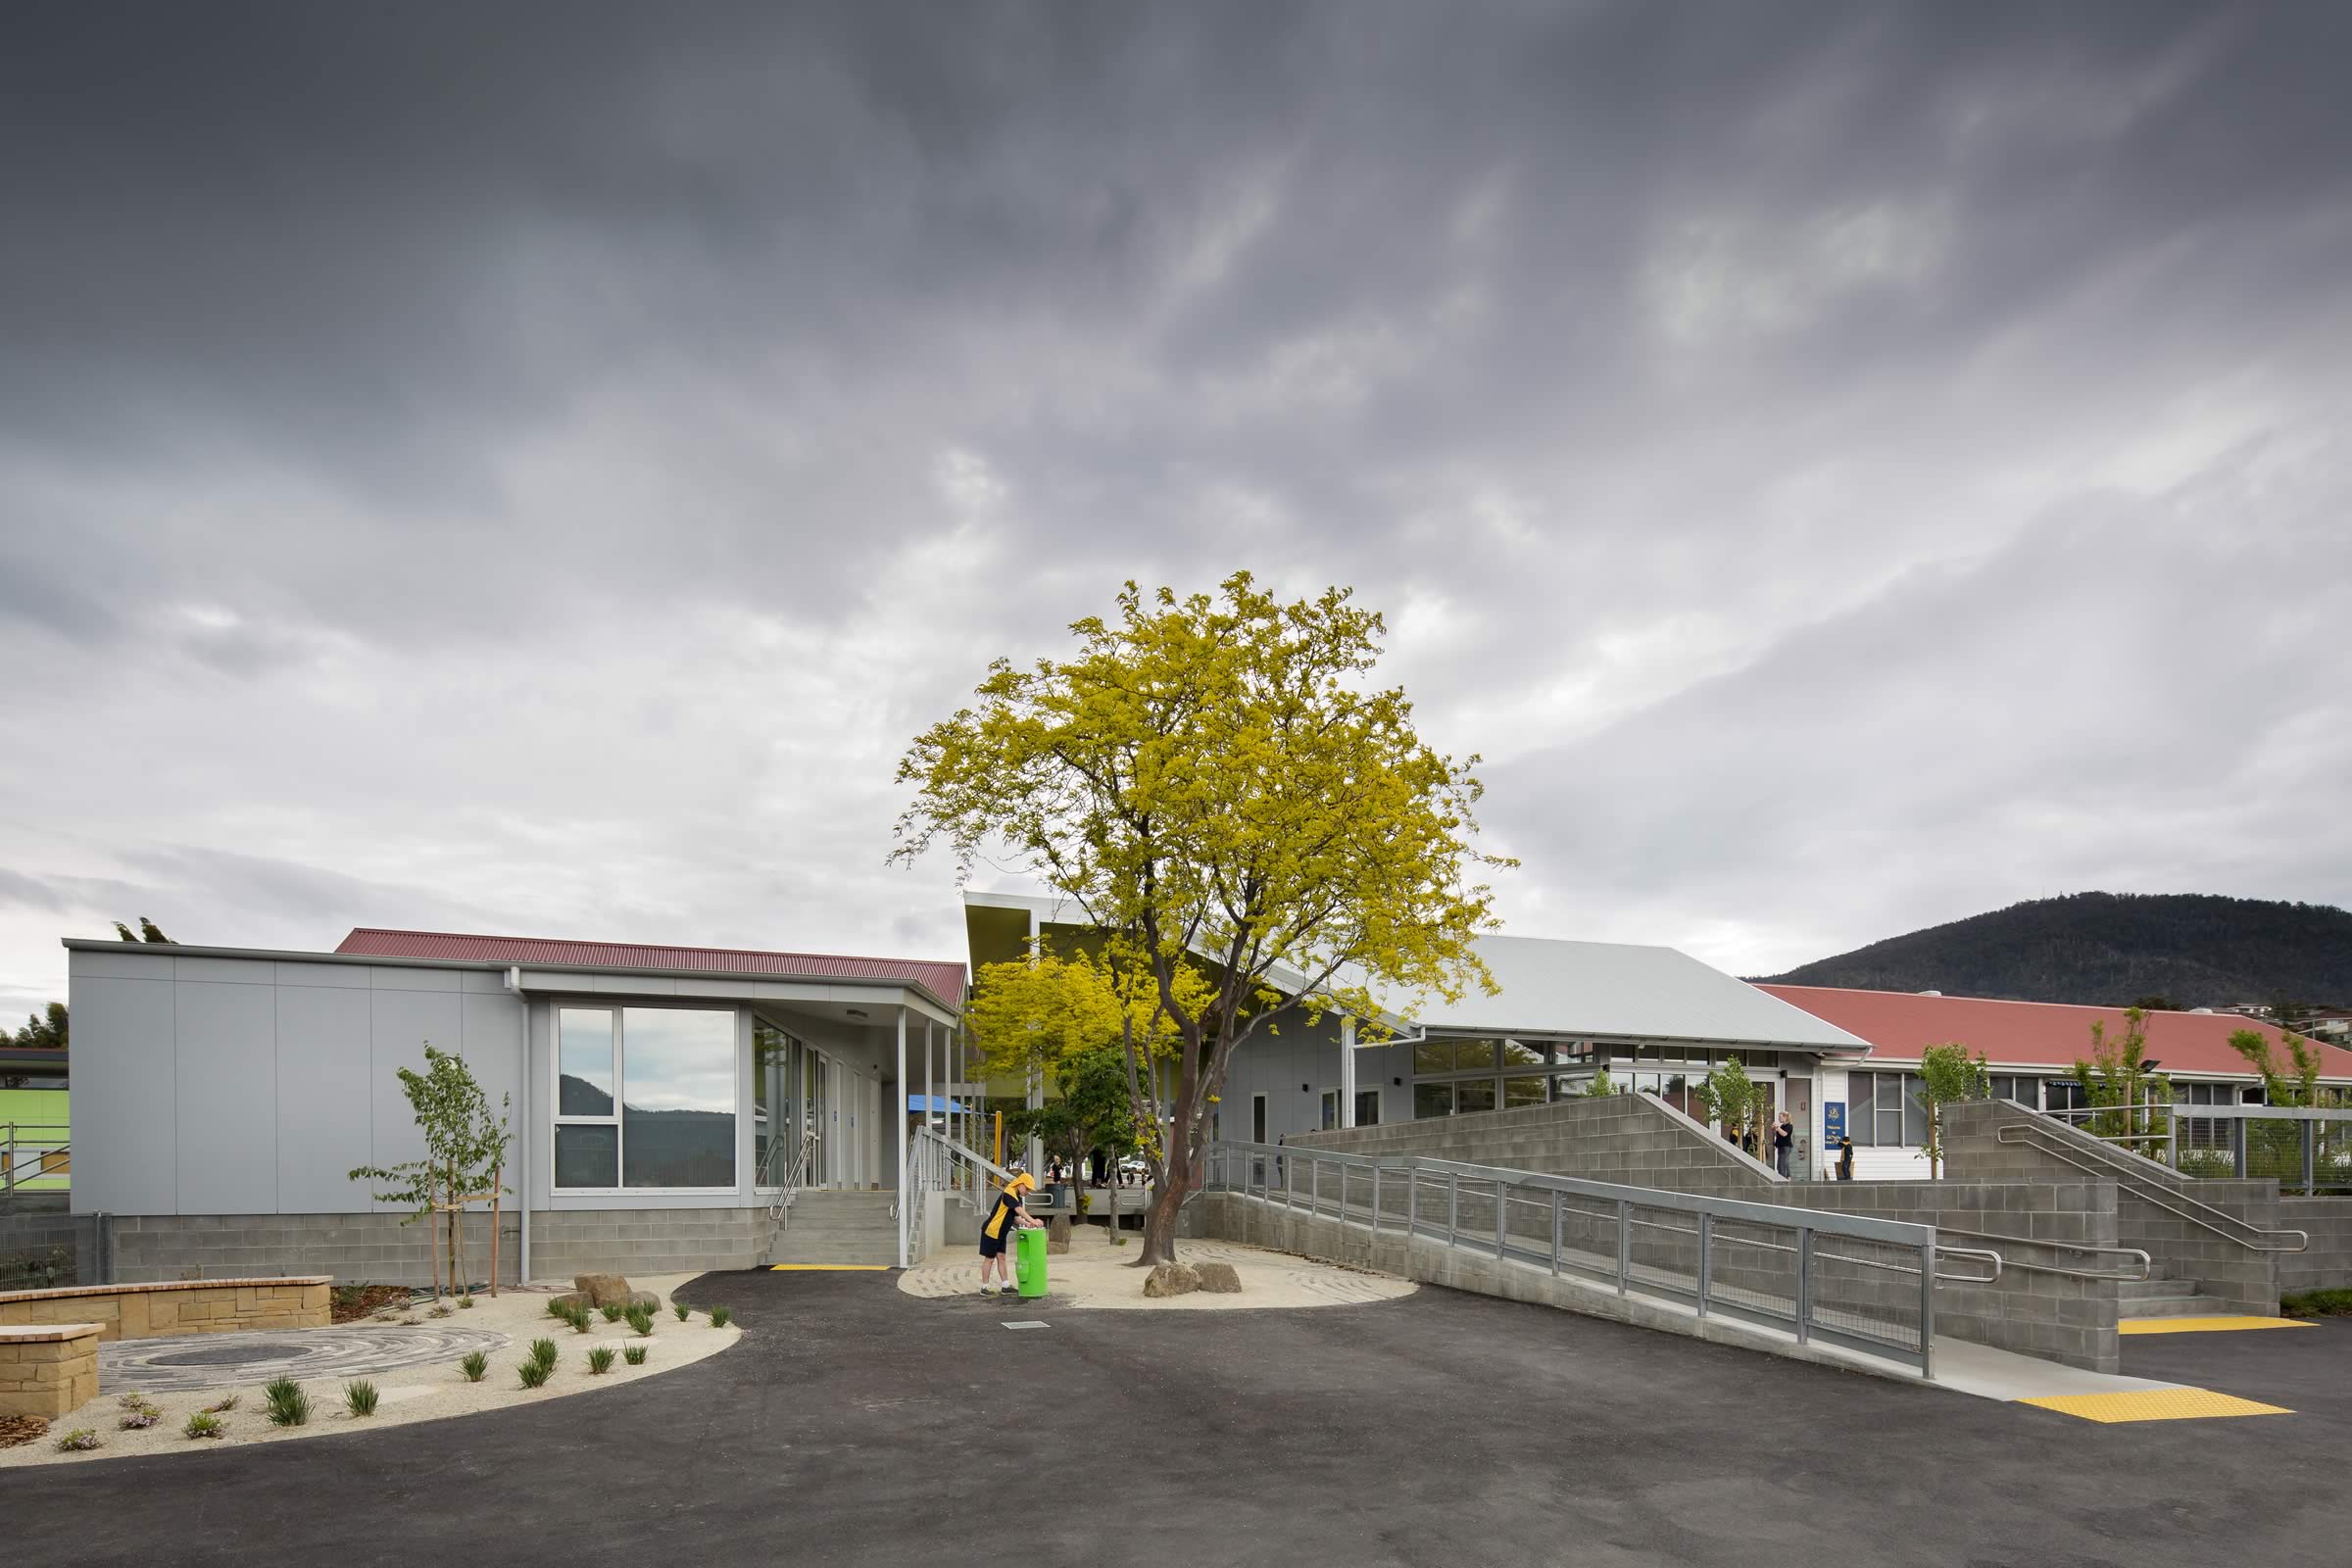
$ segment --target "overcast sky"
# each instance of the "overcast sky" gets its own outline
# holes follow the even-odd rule
[[[1290,591],[1347,582],[1390,616],[1389,661],[1438,744],[1485,756],[1491,844],[1525,860],[1501,891],[1512,933],[1664,943],[1755,973],[2025,898],[2070,890],[2198,891],[2352,905],[2352,7],[2337,5],[1184,5],[109,6],[13,4],[0,35],[0,997],[11,1017],[64,989],[60,938],[148,913],[182,942],[325,949],[355,923],[961,957],[951,864],[887,868],[896,755],[1002,655],[1049,653],[1126,577],[1200,588],[1245,565]]]

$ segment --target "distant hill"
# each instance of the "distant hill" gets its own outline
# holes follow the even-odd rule
[[[1951,995],[2114,1005],[2159,995],[2185,1008],[2285,1001],[2336,1004],[2352,1002],[2352,914],[2339,907],[2193,895],[2126,895],[2091,892],[2034,901],[1882,941],[1768,978],[1781,983],[1898,991],[1941,990]]]

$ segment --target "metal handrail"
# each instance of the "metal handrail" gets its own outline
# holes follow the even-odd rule
[[[65,1191],[71,1182],[70,1170],[50,1170],[42,1163],[46,1158],[71,1154],[70,1124],[11,1123],[0,1124],[6,1131],[5,1137],[0,1137],[0,1196],[10,1195],[32,1182],[65,1179],[65,1186],[40,1189],[46,1191]],[[34,1157],[34,1168],[24,1176],[18,1175],[20,1156],[26,1152]],[[25,1138],[26,1132],[65,1134],[65,1141],[54,1142],[43,1138]]]
[[[2115,1253],[2137,1259],[2138,1271],[2134,1273],[2073,1269],[2008,1257],[2004,1267],[2064,1277],[2130,1283],[2144,1282],[2150,1277],[2153,1265],[2151,1255],[2140,1249],[1974,1232],[1938,1225],[1938,1233],[2012,1245],[2081,1252]]]
[[[2045,1137],[2043,1151],[2090,1174],[2134,1184],[2133,1195],[2256,1253],[2284,1253],[2305,1251],[2309,1245],[2308,1233],[2298,1229],[2269,1229],[2181,1194],[2174,1195],[2139,1190],[2157,1185],[2125,1164],[2101,1144],[2070,1152],[2063,1141]],[[1996,1142],[2015,1147],[2025,1140],[2008,1134],[2046,1135],[2046,1127],[2038,1116],[2034,1121],[2008,1122],[1995,1131]],[[2241,1227],[2263,1241],[2249,1241],[2223,1228],[2227,1225]],[[2296,1237],[2294,1245],[2264,1245],[2272,1238]],[[2098,1162],[2076,1157],[2076,1153],[2096,1154]],[[2186,1179],[2166,1169],[2175,1180]]]
[[[806,1180],[807,1170],[819,1140],[819,1134],[812,1129],[806,1132],[785,1177],[770,1200],[767,1211],[771,1220],[782,1221],[793,1204]],[[775,1154],[782,1147],[781,1141],[771,1141],[768,1164],[772,1165]],[[756,1186],[767,1185],[760,1177],[769,1173],[763,1170],[756,1179]]]
[[[1298,1172],[1302,1163],[1309,1171],[1305,1207],[1318,1216],[1325,1214],[1323,1168],[1337,1168],[1340,1188],[1337,1216],[1343,1224],[1356,1224],[1348,1188],[1359,1171],[1369,1183],[1369,1228],[1376,1237],[1389,1217],[1381,1193],[1385,1181],[1401,1176],[1406,1183],[1405,1233],[1494,1257],[1539,1264],[1544,1250],[1521,1232],[1515,1245],[1510,1218],[1511,1204],[1549,1206],[1549,1269],[1613,1279],[1619,1296],[1639,1294],[1693,1302],[1700,1318],[1715,1312],[1791,1328],[1799,1344],[1818,1338],[1917,1364],[1923,1376],[1932,1376],[1935,1288],[1938,1282],[1986,1285],[2000,1278],[2001,1254],[1985,1250],[1943,1247],[1934,1226],[1821,1209],[1710,1197],[1412,1155],[1384,1157],[1303,1147],[1218,1141],[1207,1149],[1207,1185],[1298,1210]],[[1813,1284],[1818,1263],[1853,1264],[1911,1275],[1919,1281],[1916,1344],[1818,1316]],[[1756,1299],[1715,1296],[1711,1255],[1718,1242],[1794,1254],[1793,1292],[1786,1312]],[[1570,1198],[1614,1208],[1617,1243],[1613,1269],[1573,1261],[1564,1229]],[[1632,1243],[1637,1228],[1695,1237],[1695,1261],[1690,1289],[1638,1272]],[[1461,1229],[1461,1191],[1464,1181],[1493,1187],[1495,1210],[1492,1230],[1470,1238]],[[1828,1236],[1907,1249],[1915,1259],[1908,1265],[1821,1250],[1815,1241]],[[1792,1245],[1718,1230],[1718,1224],[1773,1226],[1795,1233]],[[1940,1275],[1936,1264],[1941,1256],[1978,1258],[1991,1266],[1988,1275]],[[1430,1182],[1439,1183],[1446,1200],[1444,1224],[1423,1220],[1421,1198]],[[1694,1228],[1635,1217],[1636,1206],[1694,1216]]]

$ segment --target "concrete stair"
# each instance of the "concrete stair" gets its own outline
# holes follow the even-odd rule
[[[2225,1301],[2203,1294],[2195,1282],[2158,1276],[2139,1282],[2126,1282],[2119,1286],[2120,1315],[2122,1319],[2230,1315],[2231,1309]]]
[[[889,1192],[803,1191],[796,1198],[772,1242],[769,1263],[837,1264],[895,1264],[897,1260],[897,1223],[890,1211],[895,1195]]]

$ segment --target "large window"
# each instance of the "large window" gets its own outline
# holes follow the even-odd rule
[[[1848,1133],[1856,1147],[1924,1147],[1927,1137],[1927,1115],[1919,1074],[1853,1072],[1848,1074]]]
[[[736,1015],[731,1009],[564,1006],[557,1008],[557,1122],[554,1141],[555,1186],[560,1189],[733,1190],[736,1186],[737,1073]]]

